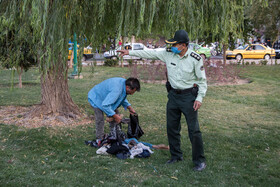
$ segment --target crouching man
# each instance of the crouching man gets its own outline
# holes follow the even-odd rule
[[[114,129],[115,125],[120,123],[122,119],[117,109],[122,105],[126,109],[124,110],[128,109],[131,114],[136,114],[130,103],[126,100],[127,95],[133,95],[136,91],[140,91],[140,83],[138,79],[134,78],[129,78],[127,79],[115,77],[116,78],[110,78],[98,84],[91,89],[88,94],[88,100],[94,110],[95,121],[96,131],[96,143],[98,144],[104,136],[104,113],[109,117],[113,118],[114,120],[110,122],[110,128],[111,132]]]

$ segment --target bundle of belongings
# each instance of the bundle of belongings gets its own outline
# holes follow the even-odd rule
[[[154,152],[150,149],[168,149],[170,147],[162,144],[158,145],[153,145],[149,143],[137,141],[144,133],[141,128],[139,124],[138,115],[131,115],[131,113],[129,118],[122,119],[122,122],[118,124],[111,130],[110,134],[104,136],[102,140],[97,142],[96,140],[90,141],[85,141],[85,144],[99,149],[95,153],[102,155],[108,155],[110,154],[115,156],[120,159],[125,159],[129,158],[133,159],[134,157],[141,158],[146,158],[150,156]],[[127,124],[128,124],[127,133],[125,134],[122,130],[121,123]]]

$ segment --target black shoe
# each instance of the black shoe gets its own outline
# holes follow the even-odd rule
[[[192,169],[195,171],[201,171],[205,169],[206,168],[206,164],[207,163],[203,162],[197,165]]]
[[[173,158],[167,161],[166,164],[171,164],[181,161],[183,161],[183,158],[181,157],[177,158]]]
[[[101,145],[101,140],[97,139],[98,140],[87,141],[86,139],[85,144],[89,146],[90,145],[92,147],[99,148],[103,145]]]

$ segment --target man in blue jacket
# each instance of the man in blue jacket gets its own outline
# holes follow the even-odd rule
[[[88,100],[94,110],[95,116],[96,131],[96,135],[97,143],[104,137],[104,112],[108,117],[112,117],[114,120],[110,122],[110,126],[111,132],[115,125],[120,123],[122,119],[118,112],[118,107],[122,105],[125,109],[128,109],[130,113],[134,114],[135,112],[130,103],[126,100],[127,95],[133,95],[136,91],[140,91],[140,83],[138,79],[134,78],[127,79],[116,77],[114,78],[110,78],[98,84],[91,89],[88,94]]]

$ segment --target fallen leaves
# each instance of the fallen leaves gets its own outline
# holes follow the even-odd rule
[[[77,119],[53,116],[47,116],[41,115],[40,117],[28,118],[23,117],[37,106],[22,107],[24,106],[0,106],[0,123],[7,124],[13,124],[29,128],[38,128],[43,126],[47,127],[60,126],[68,126],[66,127],[73,126],[77,126],[92,123],[92,121],[88,118],[84,117],[84,118]],[[68,134],[69,137],[72,134]]]

